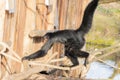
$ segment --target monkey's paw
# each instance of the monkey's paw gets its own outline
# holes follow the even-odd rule
[[[32,59],[28,56],[26,56],[22,58],[22,61],[26,60],[30,61],[28,60]]]

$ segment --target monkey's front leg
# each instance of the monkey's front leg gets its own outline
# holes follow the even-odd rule
[[[41,49],[42,50],[39,50],[36,52],[28,56],[23,57],[22,60],[23,61],[24,60],[28,60],[37,58],[45,56],[50,48],[52,47],[53,43],[53,41],[52,40],[48,40]]]
[[[37,58],[42,57],[46,54],[45,51],[41,50],[38,51],[28,56],[23,57],[22,60],[22,61],[25,60],[29,60]]]

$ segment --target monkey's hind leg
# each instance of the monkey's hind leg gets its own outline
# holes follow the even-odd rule
[[[70,60],[70,61],[74,64],[69,67],[73,67],[79,65],[79,63],[78,59],[76,55],[73,54],[75,53],[65,53],[65,54]]]
[[[75,53],[78,57],[85,58],[84,66],[85,64],[85,67],[87,63],[88,65],[88,61],[89,53],[88,52],[82,51],[78,50],[80,51],[76,51],[76,53]]]

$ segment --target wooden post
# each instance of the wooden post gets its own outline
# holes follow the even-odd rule
[[[52,6],[51,7],[51,10],[47,17],[48,22],[47,29],[48,30],[54,30],[55,22],[54,23],[55,19],[56,15],[55,17],[56,13],[57,1],[58,0],[50,0],[50,4],[51,3],[48,7]]]
[[[24,30],[23,54],[24,54],[23,56],[31,54],[34,51],[33,44],[32,44],[33,42],[32,42],[32,39],[29,38],[29,36],[28,36],[31,30],[34,30],[35,29],[35,21],[37,21],[35,19],[36,14],[34,12],[36,12],[36,1],[35,0],[30,0],[28,1],[28,0],[25,0],[26,4],[28,8],[26,9],[26,17],[25,17],[25,21],[26,23],[25,23],[25,29]],[[30,10],[30,9],[32,9]],[[32,10],[32,11],[31,11]]]
[[[23,35],[25,20],[24,22],[25,18],[24,20],[25,16],[25,11],[26,13],[25,8],[25,6],[23,1],[21,0],[17,0],[16,3],[15,8],[16,6],[16,10],[15,13],[10,13],[7,11],[6,10],[5,16],[4,27],[3,32],[4,30],[3,36],[4,34],[3,39],[3,41],[12,44],[9,46],[13,49],[15,49],[13,50],[19,54],[17,55],[21,55],[23,50],[23,43],[22,45],[23,41]],[[8,61],[10,66],[11,64],[11,67],[12,73],[17,72],[21,71],[20,70],[20,64],[17,63],[13,61],[9,60]],[[12,67],[12,66],[16,66],[17,67]]]
[[[1,33],[0,39],[0,43],[3,39],[3,35],[4,23],[5,15],[5,11],[4,6],[5,8],[5,2],[2,0],[0,0],[0,35]],[[4,71],[1,63],[2,59],[2,56],[0,54],[0,79],[2,79],[3,75],[2,77],[2,73],[4,75],[2,71]],[[2,46],[0,45],[0,52],[2,49],[1,50]]]
[[[26,14],[26,9],[25,4],[23,0],[17,0],[16,3],[16,11],[15,12],[17,13],[12,14],[11,21],[12,19],[11,26],[11,38],[15,38],[13,39],[12,40],[12,45],[14,45],[10,47],[14,47],[13,48],[16,53],[18,53],[18,54],[21,58],[23,53],[23,48],[24,44],[23,46],[24,38],[25,25],[26,23],[25,24],[26,20],[25,22]],[[15,68],[14,72],[20,72],[21,70],[21,64],[19,64],[15,62],[16,63],[12,64],[13,67],[13,65],[17,67],[13,68],[14,70]]]
[[[2,41],[3,37],[3,33],[4,23],[5,11],[5,7],[4,9],[5,5],[5,2],[2,0],[0,0],[0,32],[1,36],[0,37],[0,41]]]
[[[67,13],[69,2],[69,0],[58,0],[58,4],[59,18],[59,29],[62,30],[66,28],[66,25]]]
[[[36,0],[36,29],[42,30],[41,31],[46,29],[47,25],[46,27],[46,22],[47,16],[46,18],[47,10],[45,3],[45,0]]]

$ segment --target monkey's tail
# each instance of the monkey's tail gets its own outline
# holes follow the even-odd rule
[[[84,35],[89,32],[89,31],[91,27],[94,13],[96,8],[98,4],[98,1],[100,0],[93,0],[93,1],[89,3],[85,10],[82,23],[81,24],[80,28],[79,28],[75,31],[79,31],[82,32],[83,36]]]

